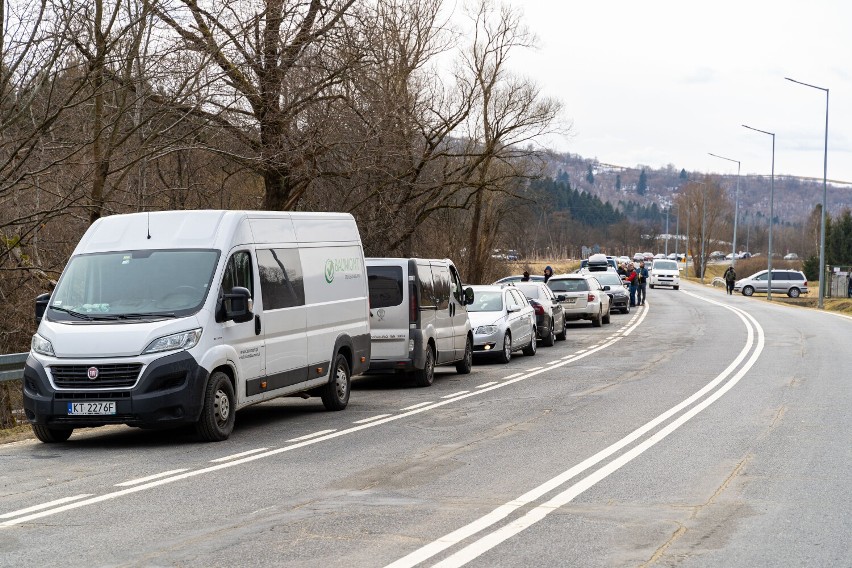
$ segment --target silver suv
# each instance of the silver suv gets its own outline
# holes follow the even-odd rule
[[[771,283],[773,293],[784,293],[793,298],[799,297],[799,294],[808,294],[807,280],[803,272],[794,270],[778,269],[773,269]],[[740,292],[745,296],[751,296],[755,293],[766,293],[768,281],[768,270],[762,270],[750,276],[737,281],[734,286],[734,291]]]

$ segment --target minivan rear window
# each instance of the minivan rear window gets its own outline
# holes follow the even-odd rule
[[[403,300],[403,275],[402,268],[398,266],[367,266],[370,306],[375,309],[380,308],[397,306],[401,304]]]

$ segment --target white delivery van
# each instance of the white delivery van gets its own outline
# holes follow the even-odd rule
[[[412,373],[417,386],[430,386],[434,381],[434,366],[455,364],[457,372],[465,374],[470,372],[473,359],[473,335],[466,306],[473,302],[473,289],[463,290],[460,275],[451,260],[444,259],[396,258],[368,258],[366,262],[371,306],[371,370],[394,370]]]
[[[232,433],[235,410],[272,398],[303,393],[320,396],[327,410],[341,410],[348,404],[351,376],[367,370],[370,356],[368,289],[362,247],[356,223],[349,214],[234,211],[172,211],[109,216],[96,221],[82,237],[53,291],[37,298],[36,315],[40,322],[24,372],[23,388],[25,413],[39,439],[47,443],[67,440],[74,428],[121,424],[152,428],[194,423],[200,438],[210,441],[224,440]]]

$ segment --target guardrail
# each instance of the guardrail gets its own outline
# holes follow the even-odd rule
[[[29,353],[15,353],[17,354],[0,355],[0,382],[22,379],[26,360]]]

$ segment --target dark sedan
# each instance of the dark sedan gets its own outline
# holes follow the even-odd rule
[[[561,340],[566,339],[566,327],[563,307],[549,287],[542,282],[516,282],[511,284],[522,292],[527,298],[535,310],[536,315],[537,335],[544,346],[553,346],[556,339]]]
[[[630,310],[629,301],[629,294],[623,283],[621,276],[617,273],[612,271],[596,272],[593,273],[602,286],[608,285],[610,288],[607,292],[611,298],[610,311],[619,311],[624,314],[628,314]]]

